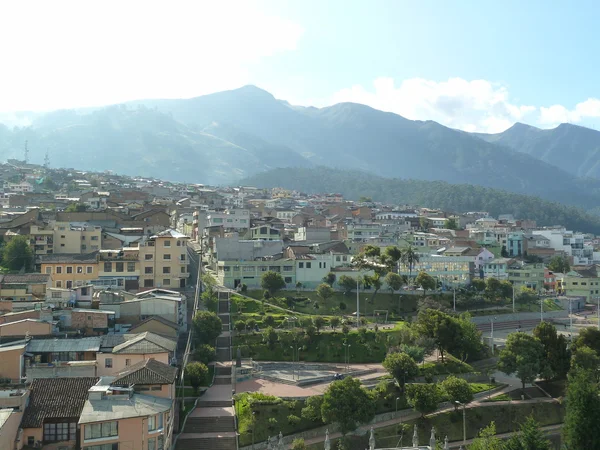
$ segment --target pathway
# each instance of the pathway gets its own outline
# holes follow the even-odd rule
[[[235,417],[232,401],[232,376],[231,357],[230,306],[229,298],[218,300],[219,316],[223,322],[223,332],[217,339],[217,361],[215,365],[215,376],[213,384],[198,401],[198,407],[191,412],[185,423],[183,432],[177,439],[176,450],[237,450],[237,437]]]

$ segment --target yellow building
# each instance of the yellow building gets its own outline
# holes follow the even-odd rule
[[[102,228],[99,226],[95,226],[84,223],[57,222],[54,226],[54,235],[53,239],[54,245],[54,253],[78,253],[83,254],[101,249],[101,240]]]
[[[169,229],[151,237],[145,242],[140,244],[139,250],[140,272],[139,282],[140,288],[148,288],[159,287],[172,288],[176,289],[185,287],[189,276],[188,264],[187,247],[188,236],[171,229]]]
[[[89,284],[91,280],[96,280],[98,277],[98,263],[97,259],[98,251],[86,254],[58,254],[44,255],[40,256],[41,268],[41,273],[50,275],[53,281],[53,287],[70,289],[77,286],[83,286]]]
[[[139,287],[140,265],[139,255],[140,249],[136,247],[134,248],[124,248],[120,250],[100,250],[98,254],[98,283],[93,283],[96,285],[102,285],[108,287],[114,287],[127,290],[137,290]]]

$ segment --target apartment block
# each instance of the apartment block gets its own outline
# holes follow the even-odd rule
[[[147,288],[161,287],[178,289],[185,288],[189,277],[187,249],[187,242],[189,238],[185,235],[174,230],[170,229],[153,236],[139,246],[139,252],[140,268],[139,283],[140,289]]]

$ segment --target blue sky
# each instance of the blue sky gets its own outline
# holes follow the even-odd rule
[[[58,0],[54,2],[31,1],[0,4],[0,40],[6,64],[0,76],[0,111],[42,110],[107,104],[141,98],[190,97],[253,83],[295,104],[325,106],[341,101],[354,101],[421,120],[431,119],[463,130],[501,132],[517,120],[547,128],[566,121],[595,127],[600,125],[600,97],[597,71],[600,42],[596,36],[599,5],[590,1],[578,1],[575,9],[565,2],[519,1],[486,2],[472,1],[327,0],[218,2],[184,1],[162,2],[132,0],[127,2]]]

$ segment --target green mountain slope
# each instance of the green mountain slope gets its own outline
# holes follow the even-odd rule
[[[281,187],[308,193],[339,192],[347,198],[356,200],[361,196],[371,197],[373,200],[391,204],[408,204],[438,208],[455,212],[486,211],[495,216],[502,214],[512,214],[516,217],[535,220],[542,226],[563,225],[570,229],[599,234],[600,230],[600,217],[588,214],[580,209],[530,196],[471,185],[404,179],[387,179],[359,171],[337,170],[324,167],[317,167],[309,169],[276,169],[241,180],[240,184],[264,188]]]
[[[480,134],[476,135],[488,142],[506,147],[532,156],[561,168],[575,176],[600,178],[600,132],[587,128],[570,124],[562,124],[553,129],[540,129],[524,124],[518,123],[502,133],[496,134]]]

